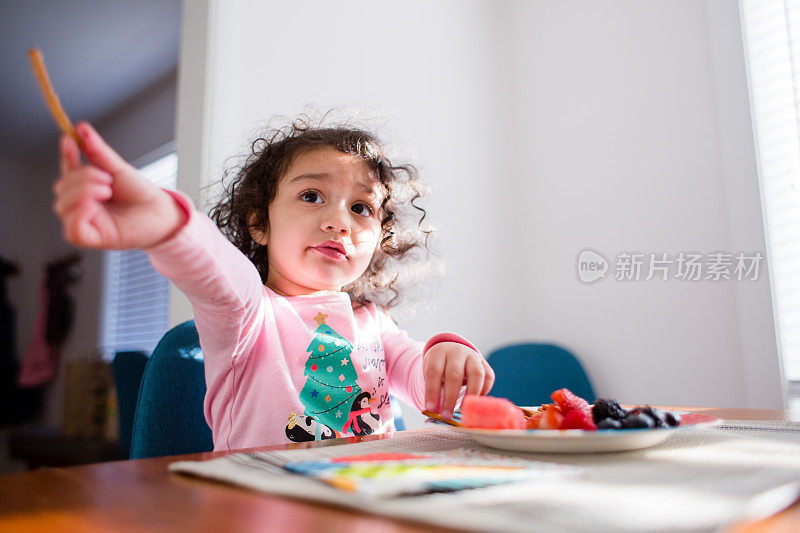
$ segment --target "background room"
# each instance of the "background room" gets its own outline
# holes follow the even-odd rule
[[[518,341],[555,342],[579,356],[599,396],[612,396],[625,403],[776,408],[784,407],[793,354],[777,341],[754,135],[740,7],[736,0],[571,2],[491,1],[296,3],[206,0],[198,2],[52,2],[0,3],[3,71],[0,152],[2,191],[0,255],[20,266],[20,274],[6,279],[10,304],[17,311],[15,357],[22,358],[33,340],[43,265],[73,251],[62,239],[51,205],[50,187],[57,174],[56,132],[28,70],[24,50],[32,44],[42,47],[55,86],[73,120],[90,119],[122,155],[142,167],[176,151],[177,187],[205,206],[215,191],[209,187],[271,117],[334,108],[376,127],[401,158],[411,160],[434,191],[426,207],[438,232],[434,248],[448,264],[447,275],[433,283],[430,295],[417,297],[399,319],[412,336],[423,340],[436,331],[451,330],[467,335],[484,353]],[[70,289],[75,305],[74,319],[52,380],[43,385],[44,403],[40,416],[3,427],[2,435],[26,426],[64,426],[66,362],[98,353],[107,360],[120,350],[150,350],[169,327],[192,317],[181,293],[158,284],[159,298],[148,296],[146,339],[127,338],[122,303],[137,309],[140,299],[120,296],[121,260],[137,266],[136,259],[81,250],[82,277]],[[679,280],[674,261],[664,277],[647,272],[651,257],[742,253],[764,257],[757,279]],[[579,255],[589,249],[607,262],[606,277],[589,282],[579,276]],[[645,260],[639,276],[617,274],[626,256]],[[420,426],[423,415],[404,409],[407,426]],[[6,457],[0,467],[19,468]]]

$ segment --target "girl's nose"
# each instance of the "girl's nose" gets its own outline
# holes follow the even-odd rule
[[[349,229],[345,227],[339,225],[335,225],[331,224],[332,225],[328,225],[325,229],[328,231],[332,231],[335,233],[340,234],[346,237],[349,233]]]
[[[328,214],[328,216],[323,219],[322,230],[332,232],[345,236],[349,235],[350,231],[350,227],[347,213],[341,208],[332,209]]]

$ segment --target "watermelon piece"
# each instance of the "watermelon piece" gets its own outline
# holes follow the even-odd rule
[[[526,420],[522,411],[507,399],[475,395],[466,395],[462,403],[461,412],[461,420],[464,425],[471,428],[500,429],[526,429]]]

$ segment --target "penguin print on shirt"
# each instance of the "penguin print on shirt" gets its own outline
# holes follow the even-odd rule
[[[368,392],[363,392],[356,397],[353,403],[349,416],[348,421],[343,428],[343,432],[351,430],[354,435],[360,436],[373,434],[381,428],[380,421],[380,415],[374,407],[375,398],[372,398]]]
[[[329,427],[319,423],[310,416],[298,416],[293,411],[289,417],[285,432],[290,441],[295,442],[305,442],[317,440],[325,440],[340,437],[339,433]]]

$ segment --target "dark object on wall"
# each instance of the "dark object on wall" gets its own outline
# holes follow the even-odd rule
[[[30,347],[26,353],[17,381],[18,386],[24,388],[33,388],[45,386],[54,378],[60,351],[72,324],[74,312],[74,304],[68,292],[69,286],[79,280],[82,274],[79,263],[81,259],[80,255],[74,254],[64,258],[48,263],[42,283],[42,307],[37,318]]]
[[[40,412],[42,401],[42,391],[37,389],[19,389],[16,384],[17,375],[19,366],[17,358],[16,345],[16,313],[8,297],[7,278],[20,274],[20,269],[17,264],[4,258],[0,257],[0,427],[25,421],[34,417]]]
[[[81,258],[77,253],[64,258],[47,264],[47,316],[45,334],[47,344],[59,348],[65,341],[71,327],[74,316],[74,303],[67,291],[69,286],[77,282],[82,276],[82,270],[80,264]]]
[[[6,386],[6,376],[10,375],[15,377],[18,365],[16,357],[16,337],[15,333],[16,315],[9,299],[6,280],[10,277],[19,274],[20,270],[17,264],[0,257],[0,374],[3,386]]]

